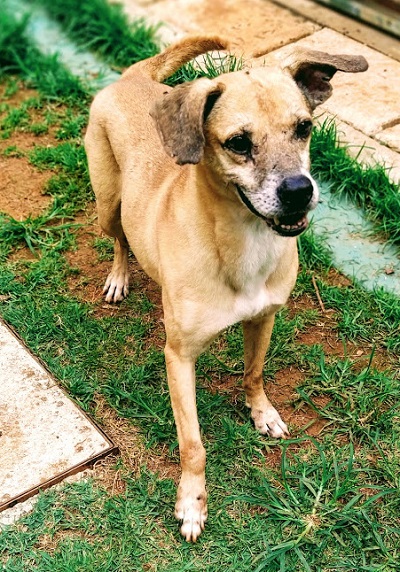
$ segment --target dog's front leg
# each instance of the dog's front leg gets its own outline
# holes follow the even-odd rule
[[[273,437],[282,438],[289,435],[287,427],[276,410],[267,397],[264,390],[263,375],[263,369],[265,356],[270,342],[274,321],[275,313],[254,321],[249,321],[243,322],[244,344],[244,354],[245,368],[243,385],[246,396],[246,405],[251,408],[251,416],[258,431],[262,434],[268,434]]]
[[[196,541],[201,532],[204,528],[207,517],[207,511],[205,481],[205,473],[206,453],[201,441],[196,404],[195,371],[195,360],[184,356],[180,347],[168,341],[168,333],[165,352],[168,382],[172,406],[178,435],[182,473],[178,489],[175,511],[176,518],[182,522],[181,533],[188,541]]]

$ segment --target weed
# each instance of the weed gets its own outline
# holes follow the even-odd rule
[[[333,426],[330,430],[341,433],[350,434],[360,442],[367,438],[376,443],[381,436],[387,432],[393,433],[393,427],[399,414],[400,388],[398,381],[387,372],[381,372],[371,369],[373,355],[372,351],[370,364],[360,372],[354,371],[354,364],[349,360],[335,360],[327,363],[325,355],[320,357],[318,373],[298,388],[301,398],[315,409],[321,417],[329,420]],[[329,402],[323,407],[317,405],[312,399],[316,396],[323,396],[329,398]]]
[[[46,247],[59,250],[63,250],[70,247],[70,231],[79,226],[71,222],[65,222],[63,217],[57,210],[53,210],[45,214],[35,217],[30,216],[24,220],[19,221],[8,215],[0,215],[0,241],[9,248],[13,247],[17,244],[24,243],[34,254],[38,248]],[[54,224],[55,222],[62,220],[61,224]]]
[[[243,66],[243,60],[231,54],[213,54],[213,56],[207,53],[195,63],[190,62],[186,64],[172,76],[166,80],[165,84],[173,86],[185,82],[192,81],[201,77],[206,77],[212,79],[224,73],[228,73],[240,70]]]
[[[397,491],[388,487],[371,487],[373,494],[369,497],[365,496],[360,475],[361,471],[356,465],[353,446],[347,447],[328,457],[319,444],[313,441],[318,454],[304,460],[301,455],[288,456],[288,447],[284,447],[281,466],[282,474],[282,485],[274,486],[267,479],[262,479],[260,486],[252,489],[252,494],[245,494],[235,498],[268,510],[268,518],[279,528],[284,528],[286,532],[284,540],[277,544],[266,539],[267,550],[255,557],[255,572],[270,571],[286,571],[299,570],[303,571],[322,570],[323,561],[332,570],[336,570],[346,562],[358,570],[366,570],[365,566],[373,564],[374,559],[367,556],[368,547],[372,539],[382,549],[385,562],[394,571],[397,561],[386,548],[383,537],[386,532],[376,519],[373,508],[375,503],[385,495],[392,495]],[[325,559],[329,552],[329,564]]]

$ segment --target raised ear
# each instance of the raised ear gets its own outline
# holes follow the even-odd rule
[[[205,141],[203,125],[206,119],[216,101],[223,91],[225,86],[221,83],[217,83],[206,78],[202,78],[193,82],[180,85],[176,87],[155,102],[150,112],[151,116],[154,120],[161,140],[167,153],[176,160],[177,164],[181,165],[190,163],[195,164],[199,163],[203,156]]]
[[[343,55],[332,55],[322,52],[302,49],[294,51],[283,63],[283,67],[289,70],[297,84],[307,98],[312,109],[324,102],[331,96],[332,88],[330,81],[336,72],[340,71],[354,73],[366,71],[369,65],[363,56]]]

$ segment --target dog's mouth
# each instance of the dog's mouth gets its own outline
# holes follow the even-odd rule
[[[236,185],[239,196],[246,207],[254,214],[265,221],[267,225],[279,235],[289,237],[295,237],[302,233],[308,226],[308,221],[306,213],[293,213],[289,215],[276,216],[272,217],[266,217],[257,211],[253,205],[240,187]]]
[[[303,214],[302,215],[296,214],[279,217],[267,218],[264,217],[264,219],[268,225],[277,233],[282,236],[293,237],[298,235],[302,233],[308,226],[308,221],[307,216]]]

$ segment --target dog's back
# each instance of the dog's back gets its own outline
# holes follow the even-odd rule
[[[85,140],[85,144],[92,186],[97,200],[99,223],[106,233],[122,240],[124,235],[121,223],[121,204],[123,184],[128,176],[132,183],[126,186],[130,188],[129,209],[135,212],[136,220],[143,220],[143,209],[152,209],[162,198],[163,179],[166,172],[178,178],[184,176],[185,170],[177,166],[174,160],[168,157],[159,138],[154,122],[150,115],[150,109],[154,102],[172,89],[162,83],[183,65],[198,56],[212,50],[225,50],[228,46],[228,42],[216,36],[194,36],[177,42],[169,47],[162,53],[133,65],[126,70],[118,81],[106,87],[96,95],[91,106],[89,122]],[[146,180],[140,175],[146,165]],[[147,268],[148,273],[156,278],[151,268]],[[143,222],[140,233],[145,233],[145,226]],[[141,239],[139,248],[144,244]],[[135,253],[140,257],[140,252]]]

